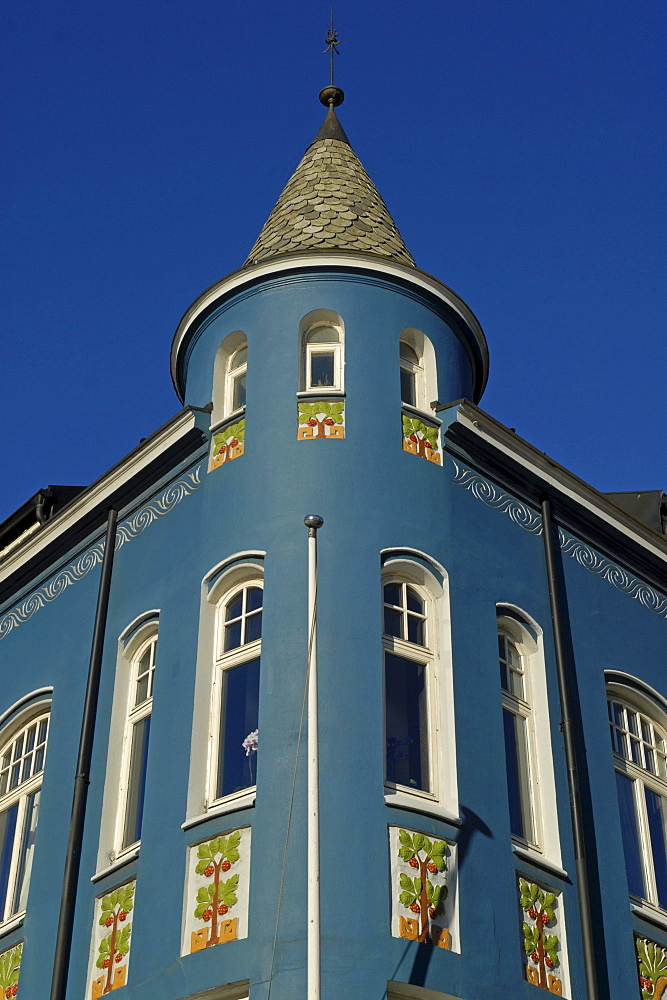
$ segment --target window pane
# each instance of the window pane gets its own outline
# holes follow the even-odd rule
[[[429,770],[426,671],[425,665],[387,652],[385,658],[386,767],[387,780],[413,788],[430,791]]]
[[[256,753],[252,752],[247,756],[242,744],[248,735],[258,729],[258,711],[260,658],[255,658],[223,672],[223,684],[217,797],[223,797],[256,784]]]
[[[408,610],[421,614],[424,614],[424,603],[418,593],[414,589],[409,586],[406,587],[407,605]]]
[[[238,349],[238,350],[232,357],[230,364],[230,370],[234,370],[247,362],[248,350],[247,346],[245,346]]]
[[[225,614],[225,621],[229,621],[240,617],[242,613],[243,592],[241,591],[227,604]]]
[[[402,615],[400,611],[385,606],[384,611],[384,634],[402,639],[401,627]]]
[[[18,811],[18,805],[14,804],[11,808],[0,814],[0,920],[5,919],[5,912],[10,868],[15,836]]]
[[[145,791],[147,758],[150,728],[150,715],[133,725],[131,744],[131,752],[127,794],[125,810],[125,822],[121,848],[125,848],[140,840]]]
[[[330,387],[334,385],[334,352],[314,352],[310,354],[310,366],[311,370],[310,387]]]
[[[11,912],[16,913],[23,911],[26,907],[28,891],[33,858],[35,830],[36,830],[39,808],[40,792],[39,790],[29,796],[26,803],[26,810],[23,827],[15,888],[13,905]]]
[[[413,615],[407,614],[408,632],[408,641],[421,646],[425,646],[424,631],[424,620]]]
[[[401,585],[397,583],[389,583],[384,586],[384,603],[391,604],[397,606],[401,606]]]
[[[250,643],[261,638],[262,611],[251,614],[246,620],[246,629],[245,642]]]
[[[307,337],[308,344],[317,343],[338,343],[340,339],[338,329],[327,325],[319,325],[312,329]]]
[[[142,704],[147,699],[148,695],[149,674],[147,673],[137,679],[135,706]]]
[[[650,789],[645,787],[645,795],[655,878],[659,905],[667,909],[667,861],[666,842],[667,800]]]
[[[262,608],[263,598],[263,592],[262,588],[256,587],[250,587],[247,591],[247,611],[249,612],[261,609]]]
[[[410,345],[401,340],[399,346],[400,358],[416,365],[419,365],[419,358],[415,350]]]
[[[640,851],[633,790],[633,781],[617,771],[616,778],[626,870],[629,891],[640,898],[645,897]]]
[[[246,373],[245,371],[233,379],[232,408],[235,410],[240,408],[246,404]]]
[[[235,649],[241,646],[241,622],[239,619],[236,623],[225,625],[224,647],[224,651]]]
[[[534,832],[532,814],[526,726],[526,720],[504,708],[503,717],[506,759],[506,768],[511,831],[513,835],[520,837],[529,842],[534,842]]]
[[[416,406],[415,378],[414,374],[401,366],[400,372],[401,392],[401,399],[405,404]]]

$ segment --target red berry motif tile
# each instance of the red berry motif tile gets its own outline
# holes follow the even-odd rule
[[[86,995],[91,1000],[95,1000],[125,985],[127,981],[131,945],[132,923],[136,878],[119,886],[96,900],[94,924],[91,945],[91,956]]]
[[[23,945],[23,941],[17,945],[0,953],[0,997],[3,1000],[11,1000],[18,995],[18,989]]]
[[[458,931],[458,911],[456,887],[456,845],[441,839],[434,839],[420,832],[400,827],[389,827],[391,882],[391,935],[459,952]]]
[[[404,451],[426,459],[434,464],[441,465],[442,459],[439,441],[439,431],[437,427],[427,425],[422,421],[414,417],[410,417],[403,414],[402,421],[403,441],[402,446]]]
[[[344,400],[318,400],[314,401],[298,401],[298,417],[297,440],[328,439],[343,439],[345,435],[345,423]]]
[[[244,454],[245,417],[212,432],[209,466],[209,472],[239,457]]]
[[[667,998],[667,949],[647,938],[636,936],[635,941],[637,956],[640,995],[643,1000],[659,1000],[663,997]]]
[[[518,882],[520,907],[522,912],[522,929],[524,974],[527,981],[557,996],[568,996],[565,988],[566,978],[564,966],[564,929],[560,894],[520,877]]]
[[[228,831],[216,837],[189,847],[185,886],[182,955],[190,954],[213,946],[248,937],[249,868],[250,856],[250,827]]]

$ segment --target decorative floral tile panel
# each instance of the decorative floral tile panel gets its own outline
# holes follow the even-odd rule
[[[430,944],[448,950],[459,951],[456,852],[456,845],[445,840],[431,838],[420,832],[401,827],[389,826],[391,886],[391,936]]]
[[[343,400],[298,401],[298,417],[297,440],[330,439],[343,439],[345,435],[345,404]]]
[[[213,432],[211,440],[211,448],[209,466],[209,472],[239,457],[244,454],[245,416],[237,421]]]
[[[565,934],[561,896],[555,891],[519,877],[518,883],[519,905],[521,910],[524,976],[526,980],[542,989],[558,996],[567,996],[566,988],[567,978],[565,968]]]
[[[135,888],[136,878],[115,888],[96,900],[93,930],[91,940],[91,949],[86,997],[90,1000],[94,1000],[126,985],[129,965]]]
[[[402,414],[402,429],[403,437],[402,446],[403,450],[411,454],[424,458],[437,465],[442,465],[442,458],[439,439],[439,428],[427,425],[418,418]]]
[[[188,847],[184,901],[182,955],[190,954],[212,946],[248,937],[250,849],[251,829],[247,827],[228,831],[213,838]]]
[[[667,948],[647,938],[636,936],[635,941],[637,956],[640,995],[643,1000],[659,1000],[663,997],[667,998]]]
[[[18,989],[23,946],[23,941],[11,948],[0,953],[0,997],[4,1000],[11,1000],[18,995]]]

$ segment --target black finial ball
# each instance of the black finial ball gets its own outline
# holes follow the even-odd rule
[[[319,100],[324,106],[331,107],[337,107],[344,102],[344,94],[343,90],[335,86],[331,85],[322,89],[319,94]]]

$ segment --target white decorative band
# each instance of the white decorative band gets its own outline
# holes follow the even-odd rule
[[[60,596],[67,588],[82,579],[96,566],[102,562],[105,545],[104,541],[99,541],[86,550],[76,561],[59,572],[45,584],[0,618],[0,639],[4,638],[16,627],[30,619],[37,611]],[[160,495],[117,526],[115,551],[140,534],[158,518],[168,513],[183,499],[201,485],[201,465],[164,490]]]
[[[667,598],[644,582],[632,576],[615,563],[599,554],[589,546],[559,528],[558,533],[561,551],[578,562],[584,568],[608,582],[619,591],[637,600],[650,611],[667,619]],[[542,517],[526,505],[504,492],[476,473],[461,467],[452,459],[455,471],[452,482],[465,488],[485,504],[506,514],[523,529],[538,535],[542,533]]]

